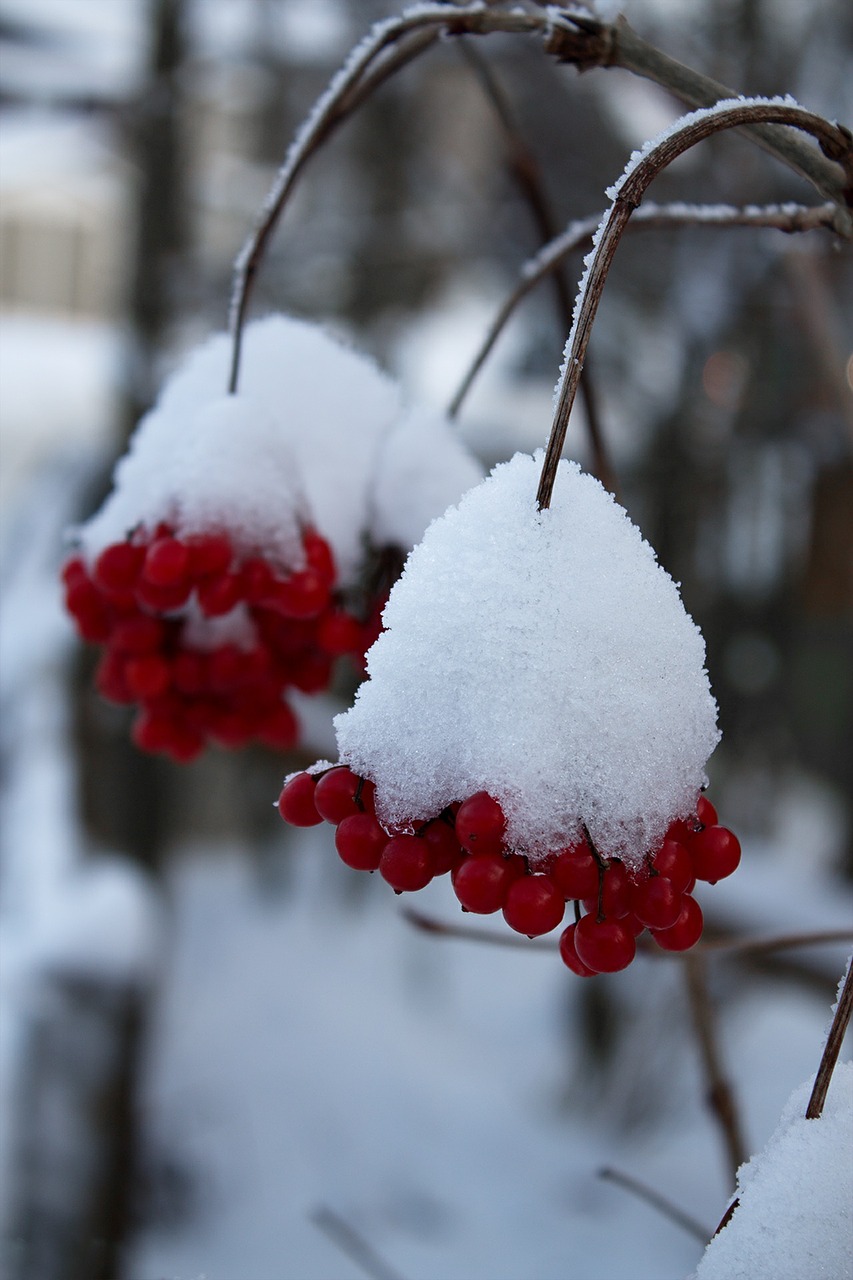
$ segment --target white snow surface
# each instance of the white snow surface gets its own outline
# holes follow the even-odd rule
[[[810,1079],[791,1095],[776,1131],[763,1151],[740,1169],[738,1179],[738,1206],[730,1222],[710,1243],[695,1274],[695,1280],[842,1280],[853,1273],[853,1063],[837,1063],[821,1118],[807,1121],[805,1114],[813,1083]]]
[[[98,514],[80,531],[84,550],[92,560],[109,543],[122,540],[137,523],[173,522],[181,532],[228,530],[242,552],[262,551],[284,568],[300,566],[299,523],[311,523],[330,541],[344,585],[357,576],[366,537],[409,546],[420,537],[429,520],[480,478],[481,472],[444,418],[434,413],[422,424],[428,439],[420,439],[399,387],[371,362],[313,324],[275,314],[246,326],[237,395],[225,396],[231,357],[231,338],[221,333],[193,352],[166,383],[155,407],[139,424],[128,453],[116,469],[114,490]]]
[[[518,454],[431,525],[393,589],[384,616],[386,629],[368,654],[369,680],[360,688],[354,706],[335,721],[341,760],[376,783],[380,819],[404,828],[483,788],[500,801],[507,816],[507,841],[533,859],[578,837],[585,822],[600,850],[636,866],[660,840],[670,820],[693,811],[707,760],[719,738],[701,634],[684,609],[676,587],[627,515],[597,481],[566,461],[560,463],[551,509],[539,512],[534,499],[543,457]]]

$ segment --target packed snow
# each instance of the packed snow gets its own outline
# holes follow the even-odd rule
[[[729,1223],[712,1240],[695,1274],[695,1280],[841,1280],[853,1273],[853,1063],[838,1063],[820,1119],[804,1118],[813,1083],[810,1079],[791,1095],[776,1131],[762,1152],[741,1168],[738,1180],[738,1205]]]
[[[441,415],[420,413],[416,425],[397,385],[368,360],[312,324],[276,314],[246,326],[238,393],[225,398],[231,354],[231,338],[221,333],[192,353],[166,384],[154,408],[140,423],[127,454],[117,468],[113,493],[80,533],[84,553],[92,560],[107,544],[121,540],[138,524],[172,523],[182,532],[229,531],[242,552],[261,551],[283,568],[300,567],[299,524],[311,523],[330,541],[344,586],[357,578],[367,539],[412,546],[431,519],[480,478],[482,472]]]
[[[392,592],[384,616],[386,629],[368,655],[369,680],[335,723],[341,759],[377,784],[378,813],[385,823],[407,827],[482,789],[500,801],[508,818],[507,842],[534,858],[580,837],[584,822],[601,851],[636,865],[662,838],[671,819],[693,812],[708,758],[719,738],[701,634],[684,610],[676,587],[636,528],[600,483],[569,462],[560,463],[552,508],[538,512],[535,497],[542,458],[518,454],[430,527]]]

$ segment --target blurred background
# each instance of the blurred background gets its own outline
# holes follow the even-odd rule
[[[93,662],[62,613],[58,578],[69,528],[96,509],[132,428],[183,351],[226,323],[233,265],[295,130],[351,46],[395,5],[353,0],[0,0],[0,379],[2,639],[0,1170],[3,1270],[13,1280],[348,1280],[369,1271],[415,1280],[676,1278],[694,1267],[702,1243],[596,1173],[613,1163],[644,1180],[714,1229],[733,1183],[710,1113],[679,963],[641,961],[619,977],[579,983],[550,952],[525,953],[416,933],[386,887],[339,866],[328,830],[287,831],[272,808],[283,774],[335,749],[330,717],[353,695],[348,682],[307,706],[305,747],[290,755],[212,750],[186,768],[139,754],[128,741],[129,714],[94,695]],[[590,381],[622,501],[676,581],[705,638],[724,739],[711,764],[711,797],[746,847],[742,870],[706,895],[712,932],[755,934],[850,927],[853,902],[853,273],[849,248],[825,231],[690,228],[631,233],[619,249],[591,344]],[[511,154],[522,139],[555,229],[599,211],[631,151],[681,113],[665,90],[617,69],[579,74],[546,59],[536,41],[491,35],[468,57],[448,39],[381,88],[311,161],[266,259],[253,305],[320,321],[375,357],[416,399],[447,406],[495,313],[544,234],[518,184]],[[744,93],[788,94],[831,119],[853,121],[853,16],[843,0],[801,6],[784,0],[627,0],[632,27],[672,55]],[[757,960],[714,958],[707,976],[724,1065],[741,1106],[747,1153],[764,1144],[788,1095],[816,1066],[845,947],[836,943]],[[459,414],[459,431],[487,465],[544,443],[567,324],[548,281],[517,308]],[[730,134],[695,149],[656,182],[653,199],[761,204],[820,200],[803,179]],[[566,451],[590,466],[583,409],[573,419]],[[455,922],[452,894],[436,885],[417,904]],[[344,1223],[393,1268],[358,1256]],[[564,269],[569,299],[581,267],[577,254]]]

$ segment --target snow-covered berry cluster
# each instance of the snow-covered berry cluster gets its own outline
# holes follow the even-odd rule
[[[126,540],[107,544],[90,567],[80,555],[68,561],[63,571],[66,604],[84,640],[105,646],[96,674],[97,689],[107,700],[140,707],[131,733],[138,747],[186,762],[198,755],[210,740],[234,749],[255,740],[282,751],[294,746],[298,731],[297,718],[285,698],[288,689],[314,694],[328,687],[335,659],[345,655],[362,665],[364,652],[374,642],[380,625],[378,607],[365,622],[341,605],[335,593],[337,570],[329,543],[310,527],[301,531],[303,566],[292,571],[280,570],[260,554],[241,556],[226,532],[182,535],[162,522],[150,531],[138,527]],[[231,619],[218,635],[215,619]]]
[[[619,859],[605,858],[588,837],[548,854],[534,866],[507,841],[507,822],[501,805],[484,790],[447,807],[438,817],[404,831],[384,826],[376,816],[374,784],[346,767],[321,765],[286,778],[277,804],[283,820],[296,827],[311,827],[325,820],[336,827],[335,844],[341,860],[352,869],[379,873],[397,893],[419,891],[437,877],[450,873],[454,892],[464,911],[484,915],[501,911],[509,927],[532,938],[552,932],[563,923],[568,902],[574,902],[576,919],[562,932],[558,946],[564,963],[580,977],[623,970],[634,960],[638,937],[646,931],[663,950],[684,951],[696,944],[703,930],[703,912],[692,893],[698,880],[714,883],[735,871],[740,859],[740,846],[735,834],[718,824],[714,806],[702,795],[692,818],[672,823],[659,847],[636,869],[630,869]]]
[[[67,606],[83,639],[105,647],[96,682],[106,698],[140,707],[132,735],[141,748],[189,761],[210,741],[233,748],[255,740],[283,750],[294,745],[300,728],[288,694],[315,694],[329,687],[337,658],[350,658],[359,672],[376,635],[394,567],[436,514],[480,478],[482,472],[439,413],[404,405],[399,388],[369,361],[311,324],[273,315],[245,329],[239,393],[224,395],[231,355],[230,338],[220,334],[194,352],[167,381],[153,409],[143,418],[116,469],[113,490],[99,511],[75,535],[75,553],[63,569]]]

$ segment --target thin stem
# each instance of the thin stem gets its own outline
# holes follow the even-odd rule
[[[267,199],[257,228],[237,259],[231,304],[232,356],[228,390],[233,394],[238,384],[243,326],[254,280],[264,253],[296,180],[306,162],[337,126],[354,111],[381,82],[432,45],[443,34],[484,33],[494,31],[530,34],[547,26],[541,15],[489,10],[478,3],[454,8],[438,3],[432,9],[424,6],[375,24],[368,36],[351,52],[297,134]],[[416,37],[403,49],[393,48],[408,36]]]
[[[421,931],[437,936],[513,948],[553,952],[554,944],[543,939],[529,939],[517,934],[506,934],[498,931],[463,925],[449,924],[411,908],[404,908],[401,913],[407,922]]]
[[[822,1113],[830,1082],[853,1011],[853,963],[849,963],[843,988],[837,1004],[829,1034],[826,1042],[810,1099],[806,1111],[806,1118],[811,1119],[819,1118]]]
[[[703,954],[759,955],[785,949],[791,949],[809,946],[853,941],[853,930],[832,930],[809,933],[781,934],[762,939],[720,939],[702,943],[700,948]]]
[[[823,149],[839,154],[853,153],[849,134],[818,116],[799,107],[777,102],[755,100],[717,106],[685,117],[683,122],[628,170],[617,185],[615,198],[606,220],[597,234],[595,253],[581,287],[557,397],[557,405],[537,496],[539,510],[548,507],[593,323],[606,279],[618,244],[631,216],[652,180],[676,158],[704,139],[716,133],[748,123],[771,121],[790,125],[815,135]]]
[[[802,232],[819,228],[837,230],[838,207],[830,203],[814,207],[788,205],[760,207],[687,206],[679,203],[670,205],[641,205],[625,230],[706,226],[731,226],[773,228],[788,233]],[[448,406],[448,416],[456,417],[475,379],[516,308],[545,277],[559,268],[570,254],[589,242],[605,215],[601,214],[574,222],[522,265],[517,282],[497,312],[479,348]]]
[[[393,1269],[364,1238],[360,1233],[341,1217],[327,1206],[320,1206],[310,1214],[312,1222],[352,1261],[374,1280],[402,1280],[400,1273]]]
[[[683,971],[693,1027],[700,1054],[705,1080],[707,1102],[715,1118],[722,1138],[732,1182],[736,1180],[737,1171],[748,1157],[738,1108],[732,1088],[723,1070],[716,1021],[708,989],[705,956],[694,951],[683,955]]]
[[[650,1205],[689,1234],[706,1244],[710,1234],[707,1227],[678,1207],[660,1193],[634,1177],[611,1167],[605,1167],[599,1170],[598,1176],[602,1179],[612,1182]]]
[[[530,210],[535,224],[544,243],[552,242],[557,232],[557,224],[548,199],[537,161],[524,139],[508,100],[490,66],[474,47],[466,42],[460,42],[460,51],[474,72],[498,120],[509,154],[510,166],[517,185]],[[607,489],[616,496],[617,492],[615,473],[606,449],[598,407],[587,362],[581,381],[581,392],[584,401],[587,430],[593,462],[593,472]],[[551,272],[558,317],[565,330],[572,321],[572,299],[566,279],[561,270],[555,269]]]

